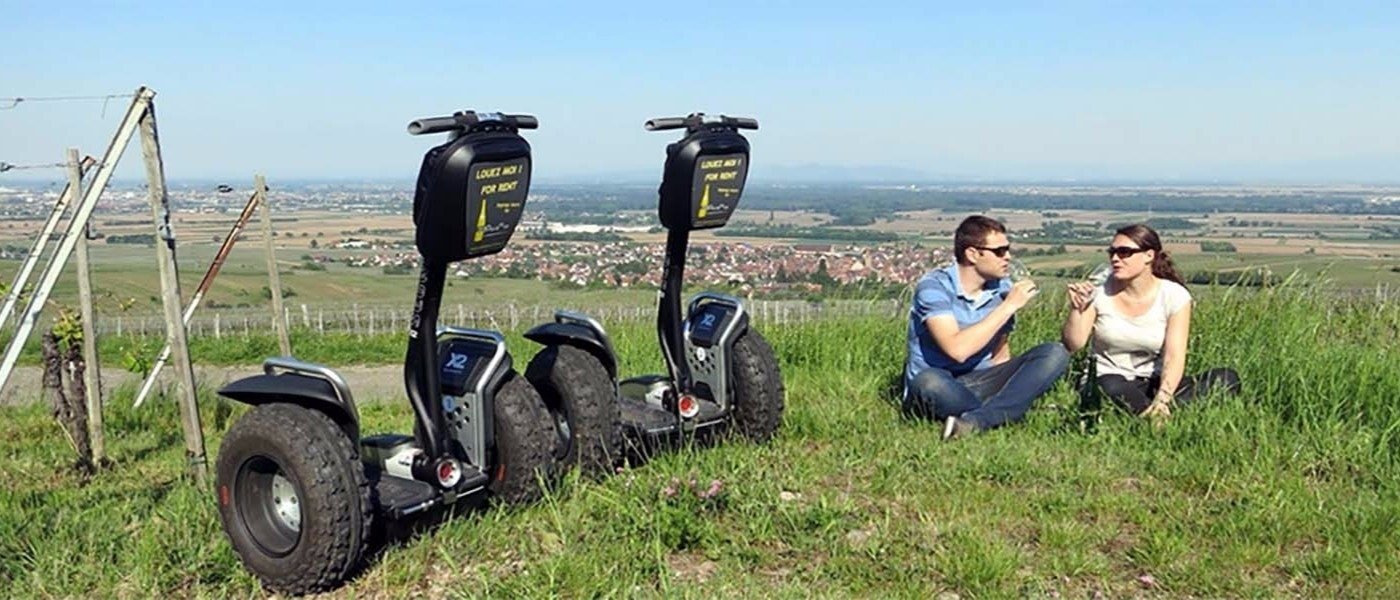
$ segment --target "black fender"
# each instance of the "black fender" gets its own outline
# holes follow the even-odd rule
[[[277,403],[288,403],[324,413],[337,423],[357,447],[359,442],[359,428],[356,409],[349,401],[341,398],[332,384],[325,379],[293,373],[283,373],[274,375],[265,374],[248,377],[231,382],[216,392],[221,396],[253,406]]]
[[[525,338],[545,346],[562,345],[569,345],[581,348],[598,358],[614,381],[617,379],[617,361],[609,346],[593,329],[579,324],[554,322],[541,324],[524,333]]]

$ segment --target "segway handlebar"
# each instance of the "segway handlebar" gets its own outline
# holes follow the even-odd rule
[[[723,125],[733,127],[737,129],[748,129],[757,130],[759,127],[756,119],[744,117],[731,117],[723,115],[716,117],[708,117],[703,113],[694,113],[686,117],[670,117],[649,119],[645,124],[645,129],[649,131],[657,131],[682,128],[693,129],[706,125]]]
[[[423,118],[412,121],[407,125],[407,130],[410,135],[422,135],[468,129],[478,124],[496,122],[518,129],[537,129],[539,124],[537,118],[531,115],[517,114],[513,115],[502,113],[466,111],[449,116]]]

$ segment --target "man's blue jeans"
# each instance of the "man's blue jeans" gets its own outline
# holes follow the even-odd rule
[[[956,376],[944,369],[930,368],[917,374],[906,392],[903,409],[912,415],[940,420],[955,416],[980,428],[988,429],[1022,419],[1034,400],[1045,393],[1066,370],[1069,362],[1069,353],[1060,343],[1041,344],[1002,364]]]

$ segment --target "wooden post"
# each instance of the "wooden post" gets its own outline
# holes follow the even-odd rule
[[[283,356],[291,356],[292,352],[286,325],[286,315],[283,306],[279,275],[276,261],[269,202],[266,196],[267,189],[264,177],[259,173],[255,178],[255,193],[260,194],[261,212],[266,251],[272,312],[274,319],[280,350]]]
[[[97,336],[92,299],[92,288],[88,246],[88,231],[85,226],[75,248],[76,254],[79,300],[83,331],[84,381],[88,419],[87,424],[91,443],[92,457],[95,465],[100,466],[105,456],[102,392],[99,360],[97,350]],[[67,152],[69,186],[75,197],[82,197],[82,170],[77,149],[71,147]]]
[[[175,255],[175,236],[170,224],[169,206],[157,129],[154,102],[148,104],[139,126],[140,135],[149,193],[148,197],[156,227],[157,257],[162,286],[162,296],[168,344],[172,349],[172,361],[179,377],[182,390],[178,401],[184,430],[187,456],[197,484],[204,485],[207,470],[205,446],[197,403],[197,392],[181,309],[181,299]]]

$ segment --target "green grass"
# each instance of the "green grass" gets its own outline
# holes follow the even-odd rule
[[[928,597],[946,590],[968,597],[1067,595],[1393,597],[1400,593],[1400,467],[1400,354],[1390,341],[1400,334],[1400,306],[1391,298],[1330,296],[1299,287],[1260,293],[1226,290],[1201,293],[1193,329],[1189,370],[1228,365],[1241,371],[1246,387],[1241,398],[1193,405],[1160,431],[1116,412],[1105,415],[1091,434],[1082,433],[1070,384],[1062,382],[1034,409],[1025,424],[948,444],[938,441],[938,426],[901,419],[888,391],[903,358],[903,322],[886,319],[853,319],[764,328],[780,359],[789,391],[785,424],[773,443],[676,452],[598,483],[566,480],[537,506],[466,513],[425,537],[390,549],[362,576],[339,593],[352,596],[550,596]],[[131,412],[126,388],[115,392],[108,418],[108,444],[115,463],[84,487],[65,469],[72,452],[40,405],[0,410],[0,559],[0,590],[7,596],[246,596],[261,591],[237,562],[219,527],[212,497],[185,480],[177,414],[168,404]],[[1057,336],[1063,298],[1051,292],[1024,314],[1014,340],[1017,350]],[[659,368],[650,325],[636,323],[615,332],[627,373]],[[406,430],[411,417],[405,402],[362,405],[367,431]],[[205,393],[204,420],[210,451],[241,408],[217,404]],[[690,487],[720,480],[725,491],[702,500]],[[368,340],[397,359],[397,339]],[[514,338],[519,365],[534,349]]]

